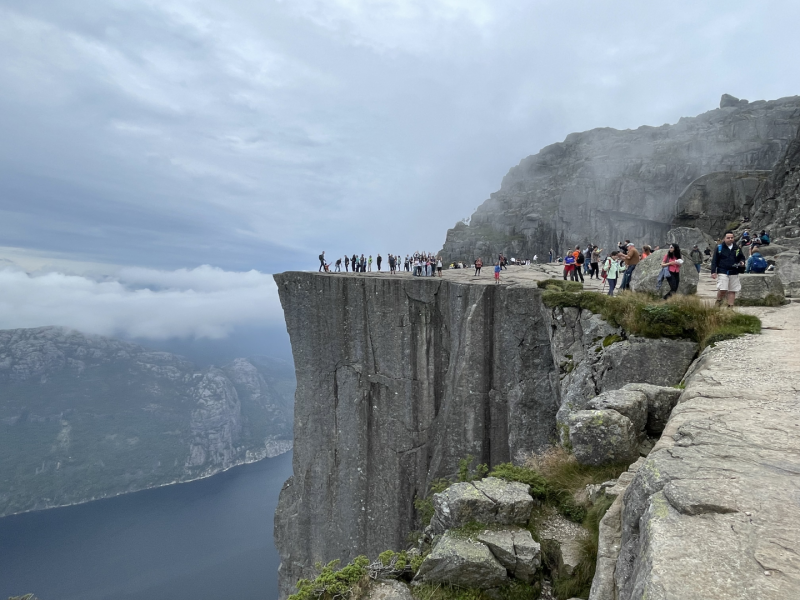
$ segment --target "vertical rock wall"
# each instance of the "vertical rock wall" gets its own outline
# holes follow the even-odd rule
[[[310,576],[312,564],[404,547],[408,532],[415,527],[414,497],[425,493],[430,480],[456,472],[458,461],[468,455],[490,464],[518,459],[555,441],[558,383],[540,291],[534,287],[460,284],[442,279],[340,276],[333,277],[311,273],[284,273],[275,276],[292,344],[297,376],[295,423],[294,476],[284,485],[275,518],[275,538],[281,557],[281,598],[291,593],[297,578]]]

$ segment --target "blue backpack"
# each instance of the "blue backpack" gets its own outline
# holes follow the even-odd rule
[[[753,273],[765,273],[768,266],[768,264],[766,260],[762,255],[757,257],[753,257],[751,262],[750,271]]]

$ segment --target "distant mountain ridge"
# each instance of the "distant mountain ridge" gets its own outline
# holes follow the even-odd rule
[[[165,352],[152,352],[138,345],[111,338],[87,335],[61,327],[0,330],[0,516],[31,510],[66,505],[207,476],[239,464],[281,454],[291,449],[294,387],[294,369],[289,362],[261,357],[239,358],[222,367],[199,368],[182,357]]]

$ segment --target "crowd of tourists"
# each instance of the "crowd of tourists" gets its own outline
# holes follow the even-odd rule
[[[770,268],[759,247],[770,244],[770,236],[764,229],[757,235],[751,235],[746,228],[737,244],[733,231],[727,231],[723,238],[719,239],[713,249],[707,248],[702,253],[696,243],[689,252],[688,260],[699,274],[705,260],[709,257],[711,276],[717,283],[717,305],[734,306],[735,294],[741,290],[740,273],[764,273]],[[596,245],[590,243],[584,248],[577,246],[562,258],[557,258],[557,262],[563,263],[563,279],[584,282],[584,275],[603,281],[603,286],[608,285],[608,295],[613,296],[616,290],[629,290],[634,272],[638,264],[655,250],[648,245],[643,245],[641,253],[629,239],[618,243],[618,247],[607,253]],[[661,261],[661,268],[656,279],[656,290],[665,300],[678,292],[682,266],[688,262],[679,245],[674,243],[669,245]],[[551,248],[549,258],[552,263],[555,255]],[[749,249],[749,258],[745,254],[745,249]]]
[[[442,258],[432,253],[424,253],[416,252],[403,258],[399,255],[389,253],[386,258],[387,272],[394,273],[403,270],[415,276],[441,276],[442,268]],[[373,255],[355,254],[351,256],[338,257],[334,262],[329,262],[324,251],[319,255],[319,272],[342,272],[342,266],[345,272],[361,273],[372,272],[375,264],[376,271],[380,272],[384,263],[383,257],[379,252],[373,261]]]

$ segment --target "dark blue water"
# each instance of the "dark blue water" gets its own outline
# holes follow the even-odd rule
[[[240,600],[274,600],[277,596],[278,556],[273,543],[273,516],[282,484],[291,474],[291,452],[194,482],[139,492],[81,505],[0,518],[0,598],[32,592],[42,600],[210,600],[233,598]]]

